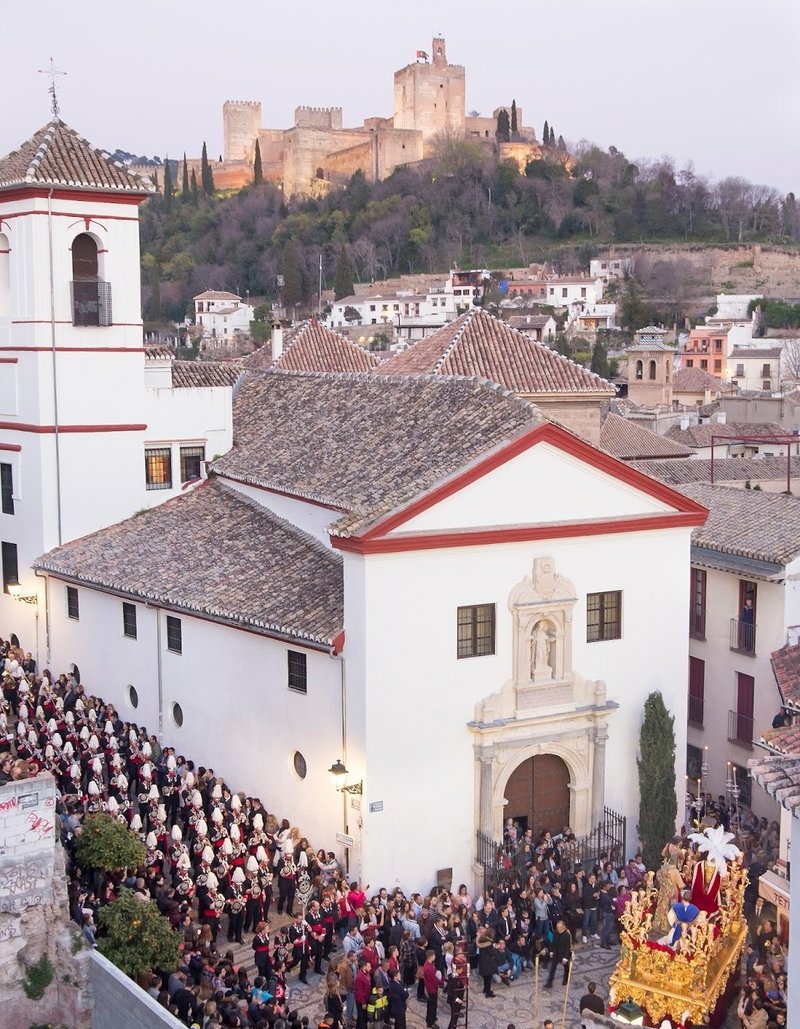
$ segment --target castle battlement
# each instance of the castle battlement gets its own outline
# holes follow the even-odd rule
[[[246,100],[228,100],[224,102],[224,107],[234,106],[239,107],[261,108],[261,101]]]
[[[295,108],[295,127],[314,128],[332,130],[341,130],[343,122],[342,107],[322,107],[300,106]]]

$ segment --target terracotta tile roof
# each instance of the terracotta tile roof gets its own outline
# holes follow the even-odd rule
[[[298,324],[284,333],[284,352],[274,363],[273,367],[286,371],[337,372],[341,373],[370,371],[380,363],[377,357],[345,336],[312,319]]]
[[[172,367],[172,384],[174,388],[233,387],[243,374],[240,364],[222,362],[190,361],[174,360]]]
[[[146,512],[55,549],[37,559],[35,567],[72,580],[93,585],[146,601],[154,601],[177,611],[194,612],[216,620],[247,626],[264,632],[329,645],[341,629],[343,620],[342,564],[337,554],[220,481],[210,481]]]
[[[627,348],[626,353],[653,352],[668,352],[675,353],[675,348],[666,346],[663,342],[650,341],[644,341],[635,343]]]
[[[331,530],[335,534],[348,535],[422,494],[481,457],[543,421],[538,408],[489,383],[461,378],[318,374],[278,371],[264,374],[247,374],[234,399],[234,447],[214,464],[214,471],[229,478],[282,491],[338,509],[344,514]]]
[[[193,300],[241,300],[241,297],[233,293],[225,291],[217,291],[209,289],[194,297]]]
[[[800,645],[787,645],[771,654],[771,662],[781,699],[785,705],[800,710]],[[800,755],[800,745],[796,750]]]
[[[174,350],[167,346],[152,344],[145,344],[145,356],[146,360],[154,360],[165,359],[174,360],[176,355]]]
[[[705,525],[697,527],[692,531],[692,546],[739,556],[745,558],[784,565],[790,562],[800,554],[800,500],[792,496],[704,483],[682,485],[679,491],[708,508],[709,515]]]
[[[800,755],[787,756],[779,755],[760,760],[755,759],[748,762],[751,777],[757,781],[768,793],[786,809],[796,816],[800,815]]]
[[[714,483],[755,481],[772,479],[785,482],[787,461],[785,457],[766,457],[757,459],[741,458],[716,458],[714,462]],[[633,466],[643,473],[672,485],[695,482],[711,482],[711,459],[702,458],[689,461],[682,460],[651,461],[645,460],[632,462]],[[790,473],[792,480],[800,478],[800,457],[791,457],[790,462]]]
[[[524,332],[525,329],[536,328],[542,329],[551,321],[552,315],[521,315],[509,317],[506,321],[512,327]]]
[[[671,439],[694,448],[711,447],[712,437],[733,438],[734,443],[736,437],[777,437],[789,435],[778,423],[732,422],[725,423],[707,423],[695,425],[691,425],[684,429],[677,425],[672,426],[665,435]],[[715,441],[715,446],[722,446],[723,442],[719,439]]]
[[[20,185],[39,185],[72,187],[80,189],[95,189],[142,194],[155,192],[155,188],[149,179],[131,172],[114,160],[105,152],[95,148],[61,120],[57,118],[40,129],[17,149],[0,159],[0,189]]]
[[[771,750],[778,753],[800,756],[800,725],[790,725],[779,728],[770,728],[760,733],[760,741]]]
[[[600,448],[614,456],[624,460],[639,458],[652,458],[689,457],[693,452],[690,448],[665,437],[616,414],[609,413],[602,425],[600,432]]]
[[[615,395],[615,386],[540,343],[534,341],[520,331],[479,309],[473,309],[402,352],[381,363],[375,374],[384,375],[456,375],[482,378],[495,382],[516,394],[529,395],[561,393],[610,397]]]
[[[756,348],[738,347],[733,347],[729,355],[729,359],[775,359],[781,356],[782,351],[782,347],[760,347]]]
[[[674,374],[673,385],[673,392],[704,392],[708,390],[712,393],[727,393],[736,392],[736,387],[699,368],[683,368]]]

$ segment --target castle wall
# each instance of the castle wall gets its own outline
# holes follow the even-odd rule
[[[325,170],[331,150],[344,149],[370,141],[363,130],[343,130],[339,132],[315,128],[294,127],[284,134],[284,164],[283,182],[284,194],[287,198],[296,195],[318,195],[329,187],[321,188],[320,183],[326,181]]]
[[[304,128],[326,129],[336,131],[341,130],[343,126],[341,107],[322,108],[303,106],[295,107],[295,127]]]
[[[254,158],[255,142],[261,126],[262,112],[261,103],[256,101],[226,101],[223,107],[223,155],[225,162],[238,161],[248,161],[252,163]]]
[[[444,64],[434,65],[416,62],[396,72],[394,76],[394,128],[399,129],[419,129],[422,133],[426,148],[438,132],[446,131],[462,137],[465,131],[465,69],[461,66]]]

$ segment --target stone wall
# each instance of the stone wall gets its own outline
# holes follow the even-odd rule
[[[81,1029],[89,1027],[91,998],[88,986],[88,950],[76,926],[70,921],[63,851],[56,835],[55,782],[49,774],[42,774],[37,777],[0,786],[0,1009],[3,1013],[0,1023],[6,1029],[28,1029],[29,1025],[53,1022]],[[51,961],[55,976],[40,1000],[29,1000],[23,987],[27,972],[45,956]]]
[[[90,1029],[179,1029],[183,1024],[97,951],[90,953],[89,974],[95,1002]]]
[[[256,101],[226,101],[223,107],[223,155],[225,161],[246,161],[251,162],[254,158],[255,141],[258,136],[261,125],[262,112],[261,103]]]
[[[585,399],[549,398],[538,395],[530,398],[539,407],[545,417],[552,418],[595,446],[599,446],[601,421],[601,401],[593,399]]]
[[[394,74],[394,128],[421,130],[426,147],[430,144],[438,132],[447,131],[461,137],[465,135],[465,69],[461,66],[451,65],[437,66],[421,63],[408,65]]]

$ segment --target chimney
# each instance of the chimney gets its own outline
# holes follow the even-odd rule
[[[683,432],[688,429],[690,422],[689,416],[682,416],[680,422],[680,427]]]
[[[716,423],[722,425],[726,424],[727,416],[727,412],[722,410],[721,410],[716,413]]]
[[[272,328],[271,343],[272,360],[276,361],[282,356],[283,350],[283,327],[277,322]]]

